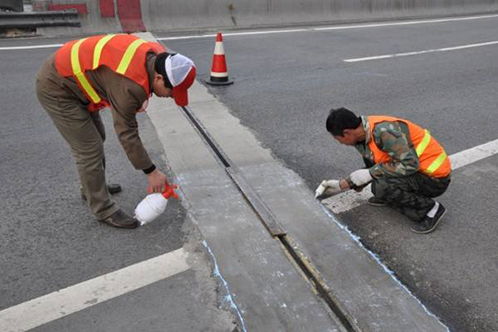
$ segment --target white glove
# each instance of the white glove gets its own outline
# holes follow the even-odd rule
[[[323,180],[321,184],[318,187],[315,192],[315,198],[321,200],[325,199],[341,192],[342,190],[340,186],[340,181],[338,180]]]
[[[368,169],[362,169],[354,171],[350,174],[349,178],[354,185],[358,187],[360,187],[367,184],[373,180],[373,179]]]

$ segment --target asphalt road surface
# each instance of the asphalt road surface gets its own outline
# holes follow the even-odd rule
[[[0,70],[1,76],[0,95],[2,100],[0,130],[1,175],[0,208],[1,212],[0,233],[0,310],[16,306],[42,320],[46,317],[24,303],[29,301],[142,262],[184,248],[189,254],[189,268],[168,278],[158,278],[156,282],[68,316],[70,308],[62,309],[59,316],[47,319],[47,323],[33,329],[39,331],[163,331],[166,325],[173,331],[196,331],[209,330],[232,331],[234,327],[232,315],[218,306],[218,285],[212,275],[212,260],[201,242],[201,237],[186,215],[186,211],[178,201],[170,201],[167,212],[152,223],[134,230],[119,230],[99,223],[94,219],[80,195],[77,171],[68,147],[45,112],[38,103],[35,92],[35,78],[41,63],[55,50],[55,48],[0,51]],[[135,207],[145,196],[148,183],[145,175],[140,171],[134,170],[114,134],[109,112],[101,112],[106,125],[107,139],[105,145],[108,181],[122,184],[123,192],[115,196],[115,200],[127,213],[132,214]],[[155,163],[166,172],[165,153],[157,138],[155,130],[146,114],[138,117],[141,137]],[[0,41],[2,47],[61,43],[67,39],[28,39]],[[110,286],[101,280],[81,307],[100,301],[101,297]],[[133,281],[117,283],[116,288],[134,287]],[[149,266],[142,265],[137,269],[149,276]],[[81,293],[73,290],[73,299],[84,297]],[[58,311],[55,307],[48,307],[47,315]],[[0,323],[0,331],[11,331],[5,326]]]
[[[342,178],[363,165],[355,149],[339,145],[325,130],[325,119],[330,109],[344,106],[362,115],[385,114],[409,119],[429,129],[450,155],[498,139],[495,123],[498,102],[498,51],[497,38],[498,17],[402,25],[377,25],[352,29],[336,27],[332,29],[293,29],[289,31],[253,31],[249,34],[224,33],[224,45],[230,76],[235,82],[233,86],[209,88],[255,135],[273,154],[301,176],[313,190],[322,179]],[[490,157],[454,170],[452,187],[439,199],[449,210],[435,234],[417,235],[409,231],[409,224],[406,218],[386,208],[375,208],[364,205],[339,215],[339,219],[353,230],[363,241],[423,303],[454,331],[498,331],[498,314],[494,305],[498,299],[498,270],[495,239],[498,232],[496,203],[498,174],[498,157]],[[157,35],[169,48],[192,57],[198,66],[198,75],[201,80],[209,78],[215,37],[199,36],[172,40],[166,35]],[[347,60],[383,55],[390,57],[353,62]]]
[[[451,155],[497,139],[494,121],[497,105],[498,46],[496,33],[498,17],[398,25],[380,25],[332,29],[302,28],[276,33],[255,30],[248,34],[225,34],[225,45],[230,77],[236,81],[232,86],[210,89],[274,156],[300,175],[312,190],[324,179],[340,178],[363,166],[354,149],[339,145],[325,131],[325,120],[329,109],[344,106],[360,114],[389,114],[409,119],[429,129]],[[91,330],[96,331],[161,331],[166,324],[180,331],[229,331],[233,329],[233,314],[219,308],[217,285],[211,274],[212,261],[186,211],[177,201],[159,221],[131,232],[116,230],[93,221],[79,195],[77,174],[69,150],[37,102],[34,92],[34,78],[42,62],[55,48],[36,48],[19,50],[0,50],[2,117],[0,124],[1,179],[0,206],[2,213],[0,227],[0,311],[84,281],[184,248],[196,258],[187,271],[140,289],[38,327],[39,331]],[[498,229],[495,219],[498,214],[496,204],[498,173],[498,156],[492,156],[454,170],[452,187],[440,200],[448,209],[448,214],[435,233],[424,235],[411,234],[405,217],[387,209],[361,205],[338,215],[339,220],[360,237],[363,244],[374,252],[417,297],[453,331],[498,331],[497,299],[498,269],[495,240]],[[113,134],[109,114],[103,114],[107,127],[106,151],[109,181],[123,184],[124,191],[115,198],[129,214],[145,194],[146,178],[131,166]],[[167,47],[191,57],[197,64],[199,81],[209,78],[214,42],[214,37],[196,36],[174,39],[165,34],[156,34]],[[140,117],[141,136],[154,160],[166,171],[165,152],[158,142],[156,131],[146,114]],[[40,39],[0,40],[0,47],[57,44],[69,39]]]

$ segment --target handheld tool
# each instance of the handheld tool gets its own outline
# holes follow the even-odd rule
[[[167,206],[168,200],[172,197],[177,199],[179,198],[178,194],[173,190],[178,188],[175,184],[171,185],[166,181],[165,190],[161,193],[156,193],[148,195],[138,204],[136,208],[134,217],[140,222],[140,225],[143,225],[152,221],[164,212]]]

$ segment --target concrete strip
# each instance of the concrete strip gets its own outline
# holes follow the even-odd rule
[[[0,311],[0,328],[2,332],[20,332],[27,331],[41,325],[63,317],[151,284],[183,272],[191,268],[187,263],[187,254],[182,248],[168,253],[84,282],[43,296]]]
[[[372,196],[370,184],[362,192],[358,193],[354,191],[348,191],[332,197],[321,202],[333,212],[339,214],[348,211],[365,203]],[[472,163],[474,163],[483,159],[489,157],[498,153],[498,140],[495,140],[457,153],[450,156],[453,171],[454,170]]]
[[[205,87],[196,84],[193,88],[190,108],[202,122],[227,155],[236,165],[254,189],[276,216],[290,237],[294,239],[300,249],[318,271],[330,290],[330,294],[344,310],[358,331],[446,331],[447,329],[392,277],[342,228],[326,214],[319,203],[313,199],[313,194],[296,174],[275,161],[268,150],[263,149],[250,132],[239,124],[238,120],[229,114],[228,109],[209,94]]]
[[[226,280],[231,295],[249,331],[340,331],[321,302],[314,296],[308,286],[284,254],[278,242],[270,236],[229,177],[223,166],[214,156],[178,107],[169,100],[151,100],[148,112],[166,152],[169,165],[176,176],[175,183],[179,184],[184,201],[192,218],[197,224],[206,242],[216,259],[221,276]],[[190,95],[190,99],[195,98],[195,90]],[[233,137],[237,137],[237,132],[233,131]]]
[[[459,50],[494,45],[498,44],[498,41],[491,41],[488,42],[472,44],[450,47],[436,49],[432,49],[419,51],[400,53],[383,55],[347,59],[343,60],[345,62],[351,63],[369,61],[374,60],[378,60],[391,58],[411,56],[437,52],[441,52]]]
[[[156,129],[160,140],[164,147],[169,164],[177,178],[184,201],[192,218],[198,225],[210,253],[215,257],[217,273],[230,294],[227,295],[242,321],[242,331],[303,331],[338,332],[343,331],[335,321],[327,307],[316,298],[309,287],[281,249],[280,243],[271,237],[230,178],[221,162],[215,158],[213,151],[208,147],[180,109],[169,99],[152,98],[147,111]],[[200,86],[196,81],[189,93],[189,100],[194,101],[204,100],[206,115],[210,114],[209,105],[213,97],[204,93],[199,94]],[[154,41],[153,36],[148,33],[135,34],[144,40]],[[235,139],[239,136],[236,126],[230,135]]]

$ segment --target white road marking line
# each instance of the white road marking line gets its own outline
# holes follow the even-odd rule
[[[223,33],[223,37],[235,36],[254,35],[275,34],[280,33],[301,32],[314,30],[307,28],[303,28],[301,29],[279,30],[252,31],[250,32],[228,33]],[[177,40],[190,39],[205,38],[209,38],[216,37],[216,34],[208,34],[204,35],[181,36],[173,37],[167,37],[157,38],[157,40]]]
[[[343,193],[322,201],[323,204],[333,212],[337,214],[348,211],[365,203],[372,196],[370,184],[362,192],[358,193],[352,190]],[[498,154],[498,140],[495,140],[451,155],[450,158],[453,171],[459,168],[476,162],[491,156]]]
[[[457,21],[479,20],[482,19],[497,18],[498,14],[493,14],[491,15],[486,15],[440,19],[434,19],[411,21],[395,22],[391,22],[372,24],[350,25],[345,25],[325,27],[315,28],[309,28],[274,30],[253,31],[245,32],[224,33],[223,37],[251,35],[259,35],[283,33],[287,33],[312,31],[342,30],[371,28],[395,26],[427,24],[452,22]],[[155,38],[159,41],[176,40],[188,39],[207,38],[216,37],[216,34],[203,34],[199,35],[182,36]],[[54,48],[61,47],[63,44],[51,44],[47,45],[20,46],[12,47],[0,47],[0,50],[18,50],[44,48]]]
[[[443,23],[457,21],[472,20],[481,19],[494,18],[498,17],[497,13],[492,15],[486,15],[476,16],[462,17],[439,19],[411,21],[394,22],[371,24],[356,25],[344,26],[333,27],[313,28],[317,31],[330,30],[356,29],[361,28],[371,28],[392,26],[411,25],[424,24]]]
[[[429,24],[438,23],[443,23],[457,21],[475,20],[482,19],[497,18],[498,14],[494,14],[490,15],[486,15],[440,19],[433,19],[412,21],[394,22],[379,23],[373,24],[349,25],[345,25],[315,28],[307,28],[283,30],[270,30],[246,32],[230,33],[223,33],[224,37],[234,36],[255,35],[259,35],[281,33],[303,32],[308,31],[316,31],[341,30],[371,28],[407,25]],[[157,40],[177,40],[184,39],[207,38],[211,38],[217,36],[214,34],[210,34],[206,35],[199,35],[185,36],[169,37],[157,38]]]
[[[342,61],[351,63],[358,62],[376,60],[390,58],[409,56],[424,54],[428,53],[449,51],[465,49],[486,46],[498,44],[498,41],[491,41],[489,42],[485,42],[481,43],[464,45],[460,46],[442,48],[436,49],[432,49],[420,51],[401,53],[391,54],[375,56],[365,57],[359,58],[345,59]]]
[[[40,45],[24,46],[6,47],[0,47],[0,50],[19,50],[30,49],[49,48],[55,48],[60,47],[64,44],[49,44],[45,45]]]
[[[0,326],[2,332],[23,332],[52,321],[140,288],[190,269],[186,261],[187,254],[183,248],[176,250],[87,281],[40,297],[0,311]]]

